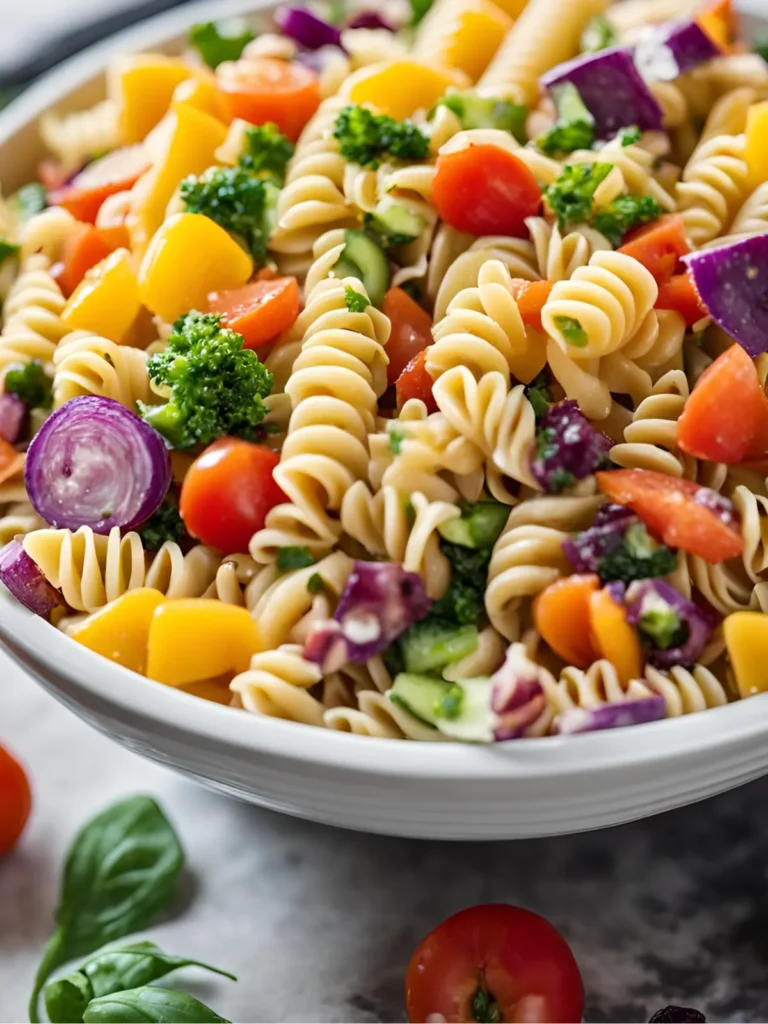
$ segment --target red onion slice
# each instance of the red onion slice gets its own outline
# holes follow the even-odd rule
[[[25,481],[30,501],[37,512],[46,522],[57,528],[76,530],[82,526],[90,526],[96,533],[107,534],[116,526],[128,531],[145,521],[162,503],[171,481],[170,457],[162,437],[143,420],[118,402],[98,396],[86,396],[72,399],[51,415],[30,445],[25,466]]]
[[[588,709],[578,707],[569,710],[555,718],[554,731],[561,735],[570,735],[638,725],[663,719],[666,715],[666,706],[663,696],[658,695],[647,698],[607,704],[596,708]]]
[[[287,6],[278,8],[275,14],[275,20],[284,34],[302,46],[312,50],[316,50],[326,45],[341,47],[341,34],[338,28],[315,14],[307,8],[302,6]]]
[[[0,580],[17,600],[35,614],[47,619],[55,608],[65,605],[62,596],[47,580],[35,562],[27,553],[19,542],[14,540],[0,550]]]
[[[9,392],[5,392],[0,397],[0,437],[12,445],[19,442],[26,432],[29,421],[29,410],[26,403],[16,394]]]

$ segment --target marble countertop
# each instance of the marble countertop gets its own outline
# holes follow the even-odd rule
[[[545,915],[564,932],[580,964],[587,994],[586,1021],[645,1022],[654,1010],[669,1002],[698,1006],[713,1021],[759,1022],[768,1019],[768,826],[765,821],[768,780],[685,810],[612,830],[564,838],[513,843],[443,844],[366,836],[290,819],[215,795],[124,750],[77,720],[0,655],[0,742],[14,749],[27,766],[35,788],[35,814],[18,850],[0,862],[0,1022],[22,1021],[32,976],[49,931],[63,855],[70,839],[87,817],[120,795],[143,791],[157,796],[178,828],[188,856],[181,915],[147,933],[171,952],[212,961],[240,976],[237,984],[193,974],[191,990],[230,1021],[403,1021],[403,974],[410,954],[425,932],[460,908],[490,901],[520,903]]]

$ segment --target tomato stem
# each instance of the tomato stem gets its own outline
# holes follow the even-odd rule
[[[479,1024],[499,1024],[502,1018],[499,1006],[492,994],[488,992],[481,981],[472,1001],[472,1011],[474,1019]]]

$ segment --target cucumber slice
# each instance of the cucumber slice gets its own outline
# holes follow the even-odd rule
[[[450,664],[472,653],[478,646],[478,631],[474,625],[459,627],[436,622],[425,621],[414,624],[401,639],[401,646],[406,672],[410,674],[420,674],[437,673]]]
[[[488,548],[494,545],[505,525],[510,512],[507,506],[491,502],[483,502],[464,508],[461,516],[441,524],[438,528],[440,535],[451,543],[474,549]]]
[[[410,243],[420,236],[426,225],[425,219],[419,215],[396,203],[384,199],[378,205],[374,211],[365,214],[364,221],[366,229],[374,235],[383,248],[388,248]]]
[[[447,737],[465,742],[493,742],[494,715],[491,709],[491,679],[482,678],[451,683],[420,675],[400,674],[396,678],[388,696],[391,701],[421,721],[432,726]]]
[[[345,233],[345,245],[339,258],[333,269],[334,275],[339,278],[351,276],[362,280],[372,304],[378,307],[382,302],[390,281],[390,273],[387,258],[383,251],[370,236],[361,230],[347,229]]]

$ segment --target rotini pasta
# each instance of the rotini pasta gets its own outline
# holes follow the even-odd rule
[[[69,331],[61,316],[66,303],[60,289],[50,274],[50,263],[43,254],[28,257],[22,266],[20,275],[10,290],[3,309],[4,325],[0,335],[0,374],[4,375],[10,365],[32,361],[36,359],[45,364],[51,364],[56,345]]]
[[[135,408],[137,400],[146,403],[157,399],[151,390],[147,367],[147,352],[120,345],[84,331],[76,331],[63,337],[53,356],[54,371],[53,392],[54,407],[60,407],[73,398],[84,395],[98,395],[112,399],[131,409]]]

